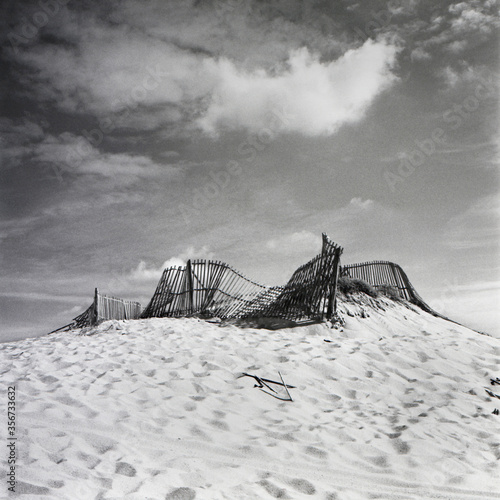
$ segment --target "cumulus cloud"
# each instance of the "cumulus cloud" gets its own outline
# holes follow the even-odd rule
[[[186,266],[187,260],[200,259],[209,259],[213,257],[213,253],[209,251],[209,247],[205,246],[199,249],[195,249],[192,245],[178,255],[166,260],[160,267],[149,266],[145,261],[141,261],[136,268],[132,270],[127,279],[133,282],[150,281],[158,281],[164,270],[173,267]]]
[[[271,73],[263,70],[247,71],[240,69],[228,59],[210,60],[205,61],[205,68],[216,82],[208,109],[198,121],[199,126],[206,132],[214,135],[222,129],[245,128],[257,132],[268,129],[272,132],[296,132],[309,136],[333,134],[344,124],[359,121],[376,96],[391,85],[397,79],[392,71],[398,49],[392,44],[369,40],[359,48],[350,50],[334,61],[322,61],[318,55],[312,54],[305,48],[292,52],[284,69]],[[277,122],[272,114],[284,107],[285,111]]]
[[[305,47],[290,50],[285,65],[281,49],[273,61],[241,61],[227,50],[222,57],[184,46],[179,40],[172,40],[154,31],[154,37],[144,31],[131,29],[126,25],[110,25],[93,16],[70,20],[79,33],[76,40],[66,44],[40,43],[31,47],[21,47],[14,59],[26,67],[21,82],[26,90],[40,100],[53,102],[63,111],[89,113],[111,122],[114,128],[133,127],[150,130],[166,125],[195,123],[203,132],[214,135],[225,129],[245,129],[256,131],[271,127],[278,128],[280,132],[297,132],[308,136],[334,134],[342,124],[359,121],[378,94],[389,87],[395,80],[393,69],[397,50],[394,45],[381,41],[367,40],[362,47],[349,50],[333,61],[326,50],[315,52]],[[280,101],[290,111],[279,123],[272,125],[269,115]],[[217,36],[218,28],[213,25],[213,35]],[[61,36],[61,26],[54,31]]]
[[[419,42],[419,45],[428,50],[432,50],[432,47],[442,47],[447,53],[458,54],[486,41],[500,24],[497,9],[496,0],[488,1],[473,0],[469,2],[454,3],[448,7],[446,15],[436,17],[430,25],[424,30],[430,34],[436,32],[436,34]]]
[[[475,30],[485,33],[490,33],[494,24],[498,25],[498,19],[495,19],[495,6],[496,2],[487,1],[485,2],[473,1],[471,2],[463,2],[456,4],[452,4],[449,8],[449,12],[454,16],[451,21],[452,28],[457,32],[462,33]]]
[[[361,198],[357,197],[350,199],[349,207],[352,209],[360,211],[366,211],[371,209],[374,205],[374,204],[373,200],[367,199],[368,200],[364,200]]]

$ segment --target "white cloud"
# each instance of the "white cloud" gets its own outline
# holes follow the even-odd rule
[[[422,47],[418,47],[412,51],[410,56],[412,61],[427,61],[431,59],[432,57],[429,52],[425,51]]]
[[[458,54],[471,47],[485,42],[488,38],[500,24],[498,17],[498,8],[496,2],[472,0],[469,2],[462,2],[453,4],[448,7],[448,17],[438,16],[433,21],[425,30],[429,33],[439,32],[435,35],[418,43],[425,48],[429,48],[435,46],[442,46],[445,51]]]
[[[179,47],[166,38],[153,38],[144,32],[106,25],[95,19],[82,20],[77,45],[38,45],[19,52],[17,60],[31,69],[23,75],[22,82],[40,99],[53,102],[61,109],[72,112],[89,112],[111,123],[114,128],[135,127],[145,130],[155,129],[167,124],[196,123],[204,132],[214,135],[224,129],[240,128],[255,131],[276,127],[283,132],[297,132],[308,136],[334,134],[342,124],[359,121],[376,96],[391,85],[396,79],[392,71],[397,51],[395,46],[382,41],[367,40],[362,47],[349,50],[335,60],[321,60],[321,55],[328,51],[311,53],[306,47],[290,51],[285,65],[282,57],[276,57],[274,61],[238,62],[236,58],[220,57]],[[277,124],[270,123],[270,115],[280,101],[288,107],[288,114]]]
[[[438,71],[439,76],[444,80],[448,87],[455,87],[460,84],[464,83],[469,84],[474,83],[481,82],[481,68],[471,66],[463,64],[457,69],[456,69],[448,65]]]
[[[199,249],[195,249],[192,245],[176,256],[172,257],[164,262],[160,267],[148,267],[147,263],[143,261],[140,262],[136,268],[132,270],[130,274],[125,279],[135,282],[139,281],[155,281],[159,280],[164,270],[173,267],[186,266],[187,260],[202,259],[210,259],[213,257],[213,253],[209,251],[208,247],[204,246]]]
[[[321,236],[312,233],[308,231],[304,230],[303,231],[286,234],[276,238],[271,239],[266,242],[266,248],[272,251],[283,255],[298,254],[310,254],[312,257],[321,252]]]
[[[490,33],[494,24],[498,25],[498,21],[493,13],[488,12],[490,6],[473,1],[469,3],[465,2],[454,4],[449,7],[449,12],[457,16],[451,20],[451,27],[458,32],[466,32],[476,30],[486,33]]]
[[[458,54],[464,51],[468,44],[467,40],[455,40],[448,45],[446,49],[450,52],[455,53],[453,54]]]
[[[290,53],[286,69],[277,70],[272,74],[263,70],[247,71],[237,68],[233,62],[227,59],[205,61],[206,70],[216,82],[208,109],[197,122],[206,133],[215,134],[224,129],[243,128],[258,132],[269,129],[273,132],[297,132],[309,136],[333,134],[342,125],[360,120],[376,96],[391,85],[397,79],[392,72],[397,51],[396,47],[387,43],[368,40],[362,47],[348,51],[338,59],[330,62],[322,62],[318,56],[304,48]],[[280,111],[282,106],[286,111],[277,123],[271,112]]]
[[[374,204],[373,200],[368,199],[366,200],[362,200],[362,198],[357,197],[351,199],[350,202],[349,206],[362,211],[369,210],[374,206]]]

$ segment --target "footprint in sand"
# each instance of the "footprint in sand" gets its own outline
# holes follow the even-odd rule
[[[196,493],[193,489],[186,487],[181,487],[174,490],[168,494],[166,495],[165,500],[192,500],[196,497]]]
[[[94,434],[88,434],[85,439],[87,443],[91,445],[100,455],[104,454],[109,451],[114,449],[117,444],[115,440],[102,436]]]
[[[396,450],[399,454],[408,454],[410,450],[410,445],[406,442],[396,438],[392,443]]]
[[[28,483],[17,481],[16,484],[16,493],[22,495],[28,494],[35,495],[49,495],[51,492],[49,488],[39,486]]]
[[[313,456],[320,459],[326,459],[328,455],[329,454],[325,451],[320,449],[312,446],[309,446],[305,448],[305,452],[309,455]]]
[[[272,483],[266,480],[262,480],[257,484],[260,484],[269,494],[275,498],[284,498],[282,499],[290,498],[288,494],[287,493],[286,489],[282,488],[280,488]]]
[[[302,479],[294,479],[290,481],[290,485],[295,489],[300,492],[304,494],[310,495],[314,495],[316,492],[316,490],[313,484],[306,480]]]
[[[129,477],[135,477],[137,472],[135,468],[131,465],[125,462],[117,462],[116,465],[115,472],[116,474],[120,474]]]
[[[210,425],[221,430],[228,431],[230,430],[229,427],[224,421],[220,420],[212,420],[208,422],[210,423]]]

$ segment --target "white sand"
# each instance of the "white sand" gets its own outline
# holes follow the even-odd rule
[[[302,498],[351,500],[369,498],[392,499],[455,499],[500,498],[500,417],[491,413],[500,406],[500,400],[488,396],[485,387],[500,395],[500,386],[490,386],[490,377],[500,376],[500,340],[381,299],[376,310],[367,304],[341,305],[347,321],[343,332],[320,325],[273,331],[220,326],[195,319],[155,319],[103,323],[88,336],[65,333],[0,345],[1,389],[5,399],[8,384],[17,387],[17,493],[7,495],[5,478],[0,486],[1,498],[46,499],[243,499]],[[287,383],[297,387],[290,390],[294,402],[282,402],[254,387],[254,379],[239,376],[243,371],[279,381],[279,370]],[[6,443],[6,425],[1,426],[2,443]],[[0,459],[3,469],[8,454],[4,451]],[[370,317],[358,316],[362,308]]]

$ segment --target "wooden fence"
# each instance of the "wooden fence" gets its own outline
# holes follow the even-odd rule
[[[431,314],[439,315],[427,305],[416,291],[405,272],[399,265],[388,261],[373,261],[369,262],[341,266],[340,271],[340,276],[355,278],[364,280],[377,289],[388,285],[394,288],[398,293],[401,298],[412,302]]]
[[[396,289],[400,297],[413,303],[435,316],[444,317],[430,308],[418,294],[402,268],[397,264],[386,261],[376,261],[340,266],[340,259],[343,249],[324,234],[321,253],[295,271],[289,281],[283,286],[268,287],[250,280],[223,262],[207,260],[188,261],[186,266],[165,269],[152,298],[141,315],[141,304],[100,294],[96,288],[93,302],[88,309],[78,316],[68,325],[57,330],[91,326],[110,319],[128,319],[156,317],[182,317],[194,315],[225,318],[273,317],[294,320],[305,318],[317,319],[330,318],[336,313],[336,290],[339,276],[362,279],[377,288],[389,285]]]
[[[195,314],[223,318],[243,318],[255,316],[294,319],[332,315],[335,309],[336,282],[342,249],[323,234],[322,253],[297,270],[285,286],[267,287],[252,281],[222,262],[202,260],[188,261],[186,266],[166,269],[149,304],[143,312],[142,317],[181,317]]]
[[[94,300],[90,306],[80,315],[73,319],[71,323],[51,332],[52,333],[65,329],[80,328],[90,326],[94,326],[104,321],[112,319],[120,320],[127,319],[138,319],[141,315],[142,307],[140,303],[121,299],[101,294],[96,287],[94,296]]]

